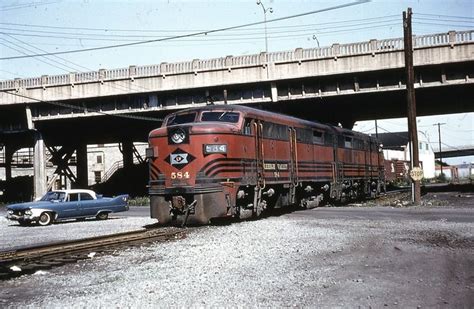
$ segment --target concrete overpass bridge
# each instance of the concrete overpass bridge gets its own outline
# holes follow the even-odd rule
[[[350,128],[356,120],[402,117],[406,114],[403,39],[397,38],[348,44],[334,44],[328,47],[240,56],[142,66],[31,78],[0,81],[0,141],[6,148],[6,164],[14,151],[26,145],[35,145],[37,188],[43,187],[41,176],[44,144],[57,149],[51,149],[55,160],[61,163],[75,151],[77,156],[77,183],[82,186],[87,179],[86,144],[118,142],[123,143],[124,165],[133,163],[133,141],[146,141],[148,131],[160,125],[160,120],[171,111],[205,104],[211,101],[217,104],[248,104],[322,122],[339,123]],[[474,30],[413,37],[418,116],[474,111]]]
[[[474,145],[463,145],[465,146],[451,147],[442,147],[441,153],[438,149],[434,150],[435,157],[436,159],[445,158],[460,157],[467,156],[474,156]]]

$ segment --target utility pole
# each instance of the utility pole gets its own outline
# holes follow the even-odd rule
[[[439,144],[439,150],[440,168],[441,168],[440,175],[441,178],[439,179],[442,179],[443,172],[443,168],[441,144],[441,134],[440,127],[441,125],[445,125],[447,123],[438,123],[433,125],[434,126],[438,126]]]
[[[403,12],[404,43],[405,66],[406,76],[406,86],[407,90],[406,94],[407,104],[407,114],[409,135],[411,144],[412,154],[410,157],[411,161],[411,168],[419,168],[419,149],[417,132],[416,113],[416,102],[414,84],[413,52],[412,39],[412,9],[408,7],[407,12]],[[412,179],[412,201],[415,205],[419,205],[421,197],[420,180],[416,180]]]

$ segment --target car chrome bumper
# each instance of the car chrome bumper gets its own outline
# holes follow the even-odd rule
[[[7,214],[6,217],[7,219],[17,221],[23,220],[24,221],[36,221],[38,218],[31,215],[23,215]]]

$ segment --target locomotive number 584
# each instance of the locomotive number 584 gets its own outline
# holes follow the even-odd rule
[[[189,179],[190,177],[190,176],[189,172],[172,172],[171,175],[171,179]]]

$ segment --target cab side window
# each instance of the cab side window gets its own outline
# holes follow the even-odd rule
[[[252,128],[251,130],[252,124],[252,119],[245,119],[243,131],[244,136],[245,135],[252,135]]]
[[[313,130],[313,143],[316,144],[324,144],[324,136],[323,132],[319,131]]]
[[[353,148],[353,141],[351,137],[345,136],[344,139],[344,147],[347,148]]]

